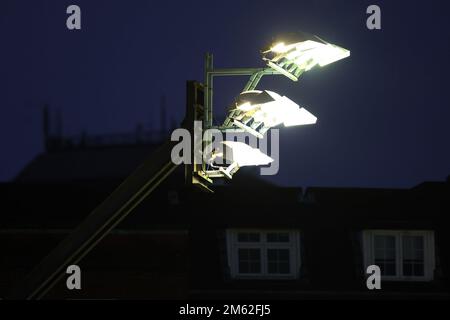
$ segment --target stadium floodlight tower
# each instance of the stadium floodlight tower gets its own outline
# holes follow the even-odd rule
[[[227,115],[224,125],[216,128],[221,133],[233,131],[247,132],[257,137],[263,136],[270,128],[282,124],[286,126],[316,123],[316,117],[287,98],[269,90],[254,90],[263,75],[283,74],[296,82],[302,73],[316,66],[322,66],[349,56],[349,51],[321,40],[320,38],[299,33],[283,37],[261,53],[268,66],[261,68],[213,69],[213,55],[206,54],[205,71],[205,80],[203,84],[193,81],[187,82],[187,113],[182,125],[183,129],[194,132],[194,144],[197,140],[195,130],[198,120],[202,121],[203,129],[213,129],[213,78],[217,76],[250,76],[246,85]],[[67,267],[76,264],[164,181],[178,166],[170,156],[177,142],[170,139],[164,143],[138,167],[101,203],[56,247],[34,268],[30,274],[14,287],[9,296],[12,299],[39,299],[45,296],[66,274]],[[193,157],[195,163],[186,165],[187,181],[209,188],[203,181],[212,182],[212,178],[230,178],[241,166],[269,164],[273,159],[258,150],[242,142],[224,141],[221,143],[223,152],[213,150],[196,163],[198,157]],[[200,152],[212,149],[212,136],[208,133],[206,137],[202,137],[203,147]],[[216,159],[229,160],[229,166],[216,166]]]
[[[295,81],[305,72],[316,66],[324,66],[349,56],[350,51],[325,41],[318,37],[301,32],[285,34],[275,39],[267,49],[261,51],[262,59],[267,65],[261,68],[236,68],[218,69],[213,67],[213,58],[212,54],[207,53],[205,59],[204,106],[203,129],[219,129],[222,133],[231,132],[246,132],[261,139],[268,130],[281,124],[287,126],[315,124],[317,119],[314,115],[288,98],[272,91],[266,90],[254,90],[264,75],[283,75]],[[212,183],[212,178],[229,178],[243,165],[258,165],[267,164],[268,157],[258,150],[251,150],[225,141],[227,149],[233,149],[234,154],[239,153],[256,155],[256,151],[262,154],[255,157],[248,157],[256,161],[234,162],[226,168],[210,166],[214,159],[219,158],[217,154],[204,152],[201,164],[193,164],[192,169],[192,182],[202,184],[202,179]],[[229,108],[227,116],[222,126],[213,127],[213,79],[218,76],[250,76],[248,81],[233,105]],[[212,143],[212,138],[206,134],[203,147]],[[231,158],[224,155],[224,160]]]

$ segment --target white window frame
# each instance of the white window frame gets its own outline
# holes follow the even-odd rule
[[[241,279],[295,279],[299,277],[299,272],[301,264],[300,253],[300,233],[296,230],[283,230],[239,229],[229,229],[226,231],[227,247],[227,255],[230,274],[232,278]],[[268,273],[267,253],[267,249],[289,249],[290,265],[290,273],[286,274],[274,274]],[[261,273],[239,273],[238,249],[253,249],[251,248],[260,249],[261,255]],[[289,242],[267,242],[267,233],[289,233]],[[258,233],[260,236],[260,242],[238,242],[238,233]]]
[[[396,276],[382,276],[380,279],[390,281],[432,281],[434,276],[435,262],[434,231],[430,230],[383,230],[363,230],[363,249],[365,270],[367,270],[367,266],[375,264],[374,249],[374,236],[394,236],[396,245]],[[403,276],[403,236],[422,236],[424,240],[424,276]]]

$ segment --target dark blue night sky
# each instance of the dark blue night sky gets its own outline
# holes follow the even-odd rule
[[[64,135],[78,134],[83,130],[90,134],[133,131],[138,122],[149,128],[159,128],[160,99],[163,94],[167,97],[168,117],[181,121],[185,108],[185,80],[203,80],[203,57],[206,50],[214,53],[216,67],[263,67],[259,52],[273,36],[282,31],[304,30],[351,50],[351,57],[328,66],[305,74],[297,84],[284,77],[264,78],[258,88],[269,89],[289,97],[319,117],[317,125],[281,130],[280,174],[269,179],[283,185],[306,186],[409,187],[426,180],[444,180],[450,172],[450,107],[449,100],[450,48],[449,5],[444,1],[351,1],[347,0],[271,1],[186,1],[64,0],[44,1],[1,0],[0,7],[0,180],[10,180],[36,155],[43,151],[41,115],[43,104],[62,110]],[[218,80],[215,90],[215,105],[224,109],[240,91],[246,79]],[[66,7],[71,4],[80,5],[82,12],[82,31],[69,31],[66,27]],[[372,32],[366,28],[366,7],[377,3],[382,9],[382,30]]]

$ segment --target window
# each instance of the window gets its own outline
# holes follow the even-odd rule
[[[396,275],[396,237],[389,235],[374,235],[373,239],[374,247],[374,264],[378,265],[381,269],[382,275],[392,276]]]
[[[292,279],[298,277],[300,265],[299,244],[299,234],[297,231],[283,230],[270,231],[266,230],[262,231],[256,230],[227,230],[227,237],[228,261],[232,277],[237,278],[250,279],[255,278],[278,279]]]
[[[433,279],[434,268],[435,264],[434,249],[434,235],[433,231],[417,231],[383,230],[367,230],[363,232],[363,242],[365,267],[375,264],[379,266],[381,270],[382,279],[389,280],[420,281],[429,281]]]

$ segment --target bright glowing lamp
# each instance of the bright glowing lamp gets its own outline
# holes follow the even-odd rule
[[[240,167],[249,166],[254,166],[267,165],[274,161],[272,158],[263,153],[259,150],[248,145],[246,143],[233,141],[226,141],[222,142],[223,147],[223,152],[217,155],[217,158],[222,158],[221,162],[225,162],[224,159],[231,164],[226,167],[218,167],[213,165],[213,167],[217,168],[220,173],[231,179],[233,174],[238,171]]]
[[[225,159],[233,163],[235,162],[239,167],[248,166],[255,166],[266,165],[274,161],[271,157],[267,156],[258,149],[252,147],[247,144],[242,142],[230,141],[225,141],[221,143],[224,145],[224,155]]]
[[[288,34],[274,42],[270,48],[262,52],[263,58],[271,68],[285,75],[296,82],[300,75],[304,72],[309,70],[317,65],[321,67],[350,56],[350,51],[336,45],[327,42],[315,36],[300,32]]]
[[[263,91],[254,90],[241,93],[235,105],[231,108],[225,121],[223,126],[235,126],[244,130],[261,139],[267,130],[283,123],[286,126],[304,125],[316,123],[317,118],[305,109],[301,107],[288,98],[271,91]]]

